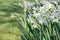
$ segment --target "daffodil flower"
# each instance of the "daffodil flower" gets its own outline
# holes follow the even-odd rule
[[[11,18],[14,18],[17,17],[13,14],[12,13]]]
[[[58,23],[59,22],[58,19],[54,19],[53,22],[57,22]]]

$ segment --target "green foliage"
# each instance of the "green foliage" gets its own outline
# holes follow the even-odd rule
[[[22,18],[22,21],[20,21],[22,23],[22,21],[23,21],[23,24],[26,24],[24,26],[22,26],[25,30],[23,30],[24,31],[22,36],[22,40],[60,40],[60,31],[59,30],[60,30],[60,25],[59,24],[60,24],[60,21],[59,20],[60,20],[60,12],[59,12],[59,7],[58,6],[60,6],[60,5],[58,5],[58,3],[57,2],[51,2],[51,3],[47,1],[46,2],[41,1],[39,2],[39,1],[37,1],[33,3],[27,2],[26,0],[24,5],[25,8],[24,8],[24,18]],[[27,31],[28,28],[28,31]],[[56,13],[56,14],[55,13]],[[52,17],[53,16],[53,17]],[[24,19],[25,19],[25,20]],[[26,20],[27,19],[27,20]],[[24,20],[24,21],[23,20]],[[21,25],[22,25],[22,24]],[[25,28],[26,27],[26,28]]]

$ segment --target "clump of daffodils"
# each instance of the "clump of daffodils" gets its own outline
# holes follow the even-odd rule
[[[28,2],[24,1],[25,3],[24,7],[25,5],[27,12],[27,19],[28,23],[31,23],[32,25],[33,27],[34,25],[33,25],[34,23],[35,24],[35,29],[36,27],[37,29],[38,25],[37,27],[35,23],[38,22],[40,24],[46,23],[48,21],[58,22],[59,17],[60,13],[59,15],[59,11],[58,7],[59,9],[57,2],[56,1],[54,2],[42,1],[37,1],[33,3]]]

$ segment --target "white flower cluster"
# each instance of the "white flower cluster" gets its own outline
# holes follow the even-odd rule
[[[45,3],[39,2],[38,1],[39,4],[36,3],[36,2],[31,6],[29,7],[31,8],[27,8],[27,12],[28,14],[27,18],[29,23],[37,23],[35,22],[36,20],[41,24],[42,24],[46,22],[48,21],[46,20],[52,20],[54,23],[56,20],[57,19],[59,19],[59,15],[60,15],[58,10],[58,6],[56,2],[55,3],[51,3],[47,1],[43,2]],[[30,4],[26,5],[29,6],[29,5]],[[59,21],[57,21],[57,22],[58,22]]]
[[[31,2],[24,1],[24,7],[27,8],[33,6],[34,3],[29,3]]]

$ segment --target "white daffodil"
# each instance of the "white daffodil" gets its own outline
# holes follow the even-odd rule
[[[33,24],[32,28],[37,28],[39,27],[35,24]]]
[[[51,9],[53,5],[52,4],[48,4],[48,9]]]
[[[55,4],[58,4],[57,1],[54,1]]]
[[[45,4],[44,6],[46,10],[53,11],[54,7],[54,5],[49,3]]]
[[[42,10],[46,10],[45,9],[44,5],[43,7],[40,7],[39,9],[40,13]]]
[[[27,8],[34,5],[32,4],[34,3],[32,3],[25,1],[24,2],[24,7]]]
[[[34,9],[33,13],[36,14],[36,11]]]
[[[13,14],[12,13],[11,18],[14,18],[17,17]]]
[[[52,20],[53,19],[56,18],[54,16],[50,16]]]
[[[29,21],[32,23],[34,23],[34,21],[30,16]]]
[[[34,6],[32,9],[36,9]]]
[[[58,19],[54,19],[53,22],[57,22],[58,24]]]
[[[36,13],[34,14],[35,18],[36,18],[40,17],[40,13]]]
[[[42,24],[43,24],[43,20],[40,20],[39,23]]]

